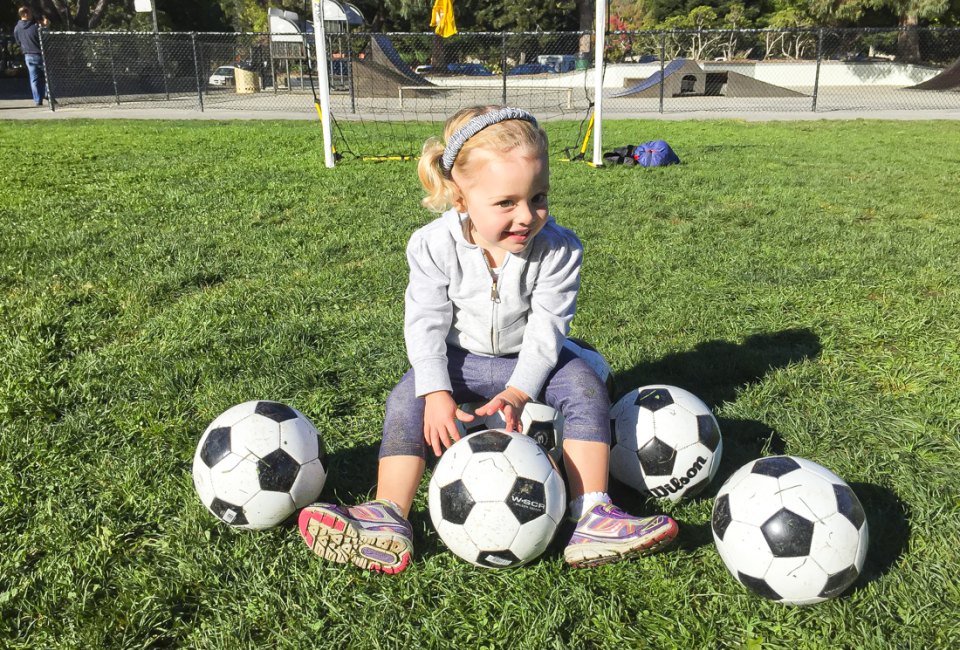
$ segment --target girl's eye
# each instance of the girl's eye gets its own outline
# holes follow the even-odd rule
[[[502,208],[508,208],[513,206],[514,202],[511,200],[503,200],[499,202],[498,201],[497,205]]]
[[[537,204],[543,204],[547,202],[547,193],[541,193],[533,196],[533,202]]]

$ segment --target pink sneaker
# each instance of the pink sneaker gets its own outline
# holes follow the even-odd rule
[[[645,518],[633,517],[611,504],[598,504],[580,518],[573,535],[564,552],[565,561],[573,567],[595,566],[660,551],[673,543],[678,533],[678,525],[672,518],[662,515]]]
[[[409,566],[413,550],[413,537],[411,525],[389,501],[375,500],[352,507],[345,507],[332,504],[317,503],[305,508],[300,512],[298,521],[300,533],[307,545],[320,557],[337,563],[351,563],[361,568],[391,574],[399,573]]]

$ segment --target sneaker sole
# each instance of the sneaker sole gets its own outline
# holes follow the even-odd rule
[[[669,525],[644,539],[642,543],[621,551],[622,545],[598,543],[584,544],[566,548],[564,552],[565,561],[573,568],[593,567],[659,552],[671,546],[676,539],[679,529],[677,523],[671,519]]]
[[[407,568],[412,556],[412,544],[405,538],[389,533],[379,533],[358,528],[352,521],[335,512],[322,508],[307,507],[300,512],[298,523],[301,536],[315,554],[329,561],[340,563],[351,563],[363,569],[377,571],[389,574],[396,574]]]

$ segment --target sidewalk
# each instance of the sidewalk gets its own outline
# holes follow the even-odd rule
[[[33,106],[27,78],[0,78],[0,120],[122,119],[127,120],[195,120],[218,121],[247,120],[286,120],[317,121],[317,115],[310,95],[287,97],[278,103],[273,95],[243,96],[243,103],[223,100],[239,99],[230,94],[217,96],[212,102],[205,102],[205,111],[200,111],[192,98],[183,104],[140,101],[136,105],[94,104],[71,103],[53,110],[46,104],[42,107]],[[956,108],[883,110],[853,109],[808,111],[784,110],[771,107],[767,110],[751,110],[749,103],[739,111],[734,103],[719,110],[699,110],[658,112],[650,105],[643,110],[620,106],[606,107],[604,120],[632,119],[653,120],[739,120],[752,122],[868,119],[885,120],[960,120],[960,102],[955,102]],[[360,119],[383,120],[383,115],[353,114],[341,104],[333,103],[333,114],[341,121]],[[449,115],[447,106],[431,106],[430,112],[417,112],[415,120],[443,122]],[[582,110],[546,118],[548,119],[582,120]],[[458,104],[450,107],[450,111],[460,108]]]
[[[206,120],[210,121],[241,120],[317,120],[317,114],[311,110],[293,111],[207,109],[203,111],[159,107],[153,108],[116,108],[99,105],[94,107],[72,105],[52,111],[49,106],[36,107],[29,98],[23,100],[0,99],[0,120],[126,119],[131,120]],[[628,119],[667,120],[740,120],[751,122],[871,119],[880,120],[960,120],[960,110],[828,110],[819,112],[801,111],[782,112],[774,111],[755,111],[749,112],[727,111],[696,111],[665,113],[647,112],[606,114],[605,120]],[[437,116],[437,120],[443,121],[446,116]],[[568,119],[579,119],[571,115]],[[428,117],[421,114],[420,119]]]

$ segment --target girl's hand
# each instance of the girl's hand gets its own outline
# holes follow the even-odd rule
[[[464,412],[458,408],[450,393],[446,391],[439,391],[425,395],[424,430],[424,437],[427,444],[431,446],[436,456],[440,457],[444,448],[448,448],[461,437],[456,425],[456,419],[466,423],[474,420],[475,416]]]
[[[498,411],[502,413],[506,423],[507,432],[516,431],[521,431],[520,417],[526,404],[531,398],[523,392],[509,385],[507,388],[481,407],[475,410],[475,415],[483,417],[492,415]]]

